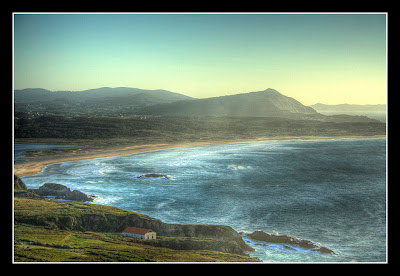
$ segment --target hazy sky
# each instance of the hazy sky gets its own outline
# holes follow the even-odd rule
[[[258,91],[273,88],[285,95],[292,97],[307,105],[319,102],[327,104],[351,103],[356,104],[381,104],[386,102],[386,14],[14,14],[14,89],[43,88],[51,90],[82,90],[101,87],[133,87],[145,89],[163,89],[199,98]]]

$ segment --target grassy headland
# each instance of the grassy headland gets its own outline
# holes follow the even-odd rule
[[[32,190],[28,196],[25,189],[16,189],[16,195],[14,199],[14,262],[21,262],[255,262],[260,260],[248,257],[245,253],[248,249],[238,234],[228,226],[167,224],[141,214],[112,207],[85,203],[47,200],[32,197]],[[121,236],[121,231],[128,225],[148,227],[158,232],[157,240],[147,241]]]
[[[259,260],[244,256],[208,250],[179,250],[168,248],[168,245],[184,243],[207,242],[211,244],[215,242],[193,238],[179,238],[161,237],[154,242],[167,244],[162,247],[153,244],[149,245],[140,240],[131,238],[124,237],[118,233],[85,232],[49,229],[49,228],[31,225],[17,224],[15,227],[15,237],[14,262],[256,262]]]

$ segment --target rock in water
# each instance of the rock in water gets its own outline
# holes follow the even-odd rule
[[[268,234],[262,231],[256,231],[252,233],[247,235],[249,237],[255,240],[263,241],[271,243],[279,243],[293,245],[301,247],[301,248],[310,249],[314,251],[318,251],[322,253],[326,253],[333,254],[335,252],[330,249],[325,247],[321,247],[311,241],[295,238],[297,237],[292,237],[285,235],[280,235]]]
[[[82,202],[89,201],[93,201],[93,199],[89,196],[77,190],[73,190],[72,192],[68,193],[65,197],[65,199],[69,200],[80,201],[84,201]]]
[[[54,196],[60,199],[72,200],[77,201],[93,201],[93,198],[77,190],[72,191],[67,187],[61,184],[53,183],[46,183],[39,187],[39,189],[35,192],[41,196]]]
[[[149,178],[162,178],[169,179],[167,175],[157,174],[144,174],[146,175],[141,175],[137,178],[144,178],[142,177]]]
[[[333,254],[335,254],[334,251],[326,247],[321,247],[317,249],[313,249],[316,251],[318,251],[322,253]]]
[[[72,191],[67,187],[63,185],[55,183],[44,183],[37,191],[37,193],[42,196],[64,196]]]

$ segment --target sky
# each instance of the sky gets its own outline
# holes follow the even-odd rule
[[[54,91],[77,91],[102,87],[132,87],[144,89],[163,89],[197,98],[203,98],[258,91],[272,88],[307,105],[318,103],[331,104],[385,104],[387,99],[386,14],[352,14],[348,13],[332,14],[300,14],[296,13],[284,14],[255,13],[247,14],[210,13],[200,14],[64,14],[14,14],[13,29],[14,65],[14,89],[42,88]]]

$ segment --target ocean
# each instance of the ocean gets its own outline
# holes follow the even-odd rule
[[[97,197],[94,203],[107,205],[142,213],[169,223],[229,225],[238,232],[243,232],[243,239],[256,250],[248,254],[265,262],[386,262],[386,138],[369,138],[365,139],[286,140],[213,145],[167,149],[121,156],[59,163],[46,166],[39,174],[21,178],[28,188],[37,188],[47,182],[59,183]],[[328,254],[251,240],[245,235],[256,230],[295,237],[312,241],[333,250],[337,254]],[[144,178],[139,176],[153,173],[167,175],[168,178]]]

